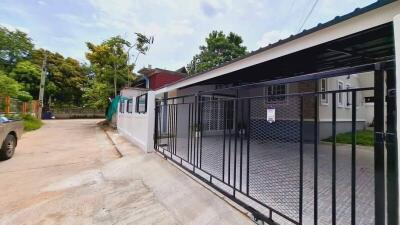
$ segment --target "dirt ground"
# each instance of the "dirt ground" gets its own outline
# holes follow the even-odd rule
[[[176,168],[155,154],[146,154],[129,143],[122,142],[120,147],[132,153],[120,158],[111,142],[100,128],[96,124],[99,120],[55,120],[45,122],[44,126],[39,130],[33,132],[25,133],[19,142],[14,158],[0,162],[0,225],[32,225],[69,224],[73,225],[98,224],[102,225],[117,224],[254,224],[251,220],[202,186],[185,175]]]

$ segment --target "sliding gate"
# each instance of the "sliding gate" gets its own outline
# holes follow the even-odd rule
[[[272,224],[386,224],[386,218],[391,225],[396,219],[396,206],[397,161],[392,158],[386,162],[385,157],[397,156],[395,141],[392,137],[385,148],[385,136],[395,134],[393,113],[395,109],[394,100],[389,93],[393,84],[388,85],[387,92],[384,87],[386,73],[387,81],[392,81],[393,71],[384,72],[384,64],[376,64],[338,70],[226,89],[203,92],[192,95],[158,100],[156,104],[155,149],[163,155],[253,213],[256,218]],[[372,70],[373,87],[354,87],[344,84],[333,90],[320,91],[321,79],[357,73]],[[368,110],[372,110],[374,118],[370,127],[360,118],[364,118]],[[347,140],[347,144],[337,144],[338,138]],[[366,141],[372,141],[371,146],[359,146]],[[369,133],[373,135],[373,139],[366,140]],[[384,125],[386,120],[388,125],[386,134]],[[386,116],[384,112],[386,105],[388,110]],[[392,201],[386,201],[386,195]],[[372,106],[366,99],[373,102]]]

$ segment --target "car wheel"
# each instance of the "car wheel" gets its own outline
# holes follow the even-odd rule
[[[16,144],[16,139],[14,135],[8,134],[3,143],[0,150],[0,158],[1,160],[5,160],[9,159],[14,155]]]

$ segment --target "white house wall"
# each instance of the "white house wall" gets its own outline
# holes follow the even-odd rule
[[[117,120],[117,124],[118,132],[128,139],[130,141],[146,152],[150,152],[153,151],[153,142],[154,120],[154,102],[155,100],[153,92],[150,91],[148,92],[144,90],[138,90],[126,89],[120,92],[123,97],[132,99],[133,108],[132,113],[126,113],[126,100],[124,106],[124,113],[120,113],[120,102],[118,106]],[[136,97],[147,92],[148,96],[147,111],[148,112],[139,114],[135,112]]]
[[[363,76],[366,80],[373,79],[373,72],[366,73],[357,75],[345,76],[336,77],[327,79],[328,83],[328,90],[338,90],[338,85],[339,81],[343,83],[344,90],[348,84],[352,88],[356,88],[367,87],[360,83],[360,77]],[[373,118],[368,117],[364,109],[371,107],[366,107],[364,97],[373,96],[373,91],[363,91],[361,92],[357,92],[357,121],[365,121],[371,124]],[[346,97],[347,93],[350,94],[349,96],[351,99],[351,93],[347,92],[342,94],[343,104],[341,107],[338,103],[339,93],[336,98],[337,98],[336,117],[338,122],[344,121],[351,121],[352,115],[351,105],[347,105],[346,101]],[[328,104],[325,104],[320,101],[319,113],[320,121],[332,121],[332,94],[328,94]]]
[[[117,125],[119,133],[121,134],[140,147],[140,148],[145,149],[147,144],[146,142],[147,140],[147,131],[148,133],[147,121],[148,117],[144,114],[128,113],[118,113],[118,116]]]

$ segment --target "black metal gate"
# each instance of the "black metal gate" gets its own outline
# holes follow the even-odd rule
[[[394,74],[390,63],[380,63],[336,70],[271,81],[238,87],[202,92],[193,95],[156,100],[155,149],[174,162],[252,212],[257,219],[261,219],[269,223],[293,224],[383,224],[396,222],[397,213],[395,207],[397,201],[397,151],[395,133],[395,126],[389,125],[395,123],[395,100],[392,94]],[[358,116],[363,113],[360,97],[365,92],[372,93],[374,113],[373,129],[374,137],[374,147],[370,150],[361,148],[356,144],[361,125]],[[351,87],[320,91],[317,84],[321,79],[357,73],[374,70],[374,86],[359,88]],[[337,135],[344,129],[349,129],[350,145],[337,145]],[[329,115],[329,120],[324,122],[320,120],[320,112]],[[387,135],[385,131],[385,100],[387,104]],[[264,92],[259,95],[248,95],[257,88]],[[344,111],[348,113],[348,120],[345,124],[341,118]],[[325,139],[319,137],[328,131],[330,137]],[[385,92],[385,76],[389,86]],[[297,89],[290,93],[286,92],[288,88]],[[338,106],[343,107],[338,112]],[[392,201],[386,201],[387,197]]]

